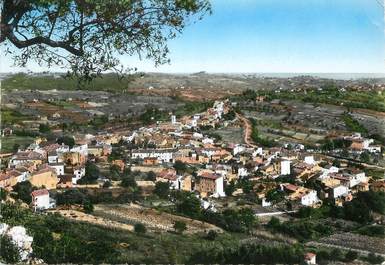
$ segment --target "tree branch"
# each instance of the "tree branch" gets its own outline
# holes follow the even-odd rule
[[[48,38],[40,36],[36,37],[23,41],[19,39],[11,32],[8,35],[8,39],[19,49],[28,47],[33,45],[40,44],[45,44],[51,47],[56,48],[62,48],[73,54],[77,56],[81,56],[85,53],[84,52],[71,46],[68,42],[58,41],[54,41]]]

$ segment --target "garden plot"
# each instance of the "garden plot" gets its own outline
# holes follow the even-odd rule
[[[222,229],[208,223],[166,213],[155,210],[156,209],[147,208],[137,205],[108,205],[100,204],[95,206],[94,215],[117,222],[124,224],[130,224],[141,223],[150,228],[155,230],[172,231],[175,221],[181,221],[187,223],[187,233],[206,232],[210,230],[215,230],[222,233]]]
[[[378,254],[385,255],[385,239],[374,237],[370,237],[362,235],[350,233],[341,233],[339,234],[334,234],[328,237],[323,238],[318,241],[320,243],[334,246],[344,248],[348,248],[377,253]]]

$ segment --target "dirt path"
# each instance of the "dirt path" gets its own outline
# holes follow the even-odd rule
[[[250,121],[242,115],[241,115],[238,113],[236,113],[237,118],[243,122],[244,126],[243,130],[244,132],[244,141],[246,144],[247,145],[251,147],[257,148],[258,146],[253,143],[251,139],[252,127]]]

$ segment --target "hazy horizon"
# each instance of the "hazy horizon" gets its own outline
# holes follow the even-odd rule
[[[167,75],[191,75],[196,74],[219,75],[253,75],[256,77],[264,78],[262,77],[289,78],[305,76],[309,76],[321,78],[341,80],[358,79],[375,78],[385,78],[385,73],[364,73],[366,72],[358,73],[348,73],[338,72],[332,73],[322,72],[318,73],[308,72],[210,72],[202,70],[203,71],[191,72],[153,72],[149,71],[147,72],[143,71],[139,71],[136,73]],[[22,73],[27,74],[39,75],[40,74],[44,75],[65,74],[65,72],[53,71],[27,72],[29,71],[20,71],[18,72],[0,72],[0,77],[6,75],[13,75]]]

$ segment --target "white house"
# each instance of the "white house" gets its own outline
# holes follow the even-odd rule
[[[238,168],[238,177],[244,177],[248,175],[248,172],[246,168],[240,167],[242,168]]]
[[[339,197],[345,195],[349,194],[349,188],[343,185],[338,185],[336,186],[331,188],[331,194],[330,194],[333,199],[334,197],[334,199]]]
[[[305,206],[311,206],[319,202],[319,198],[317,196],[317,192],[314,190],[307,190],[307,191],[301,198],[301,204]]]
[[[175,149],[143,149],[139,150],[136,150],[132,151],[132,158],[138,158],[143,159],[149,157],[155,157],[164,162],[172,162],[173,158],[173,156],[176,151]]]
[[[239,153],[243,152],[246,148],[244,146],[240,145],[235,145],[235,147],[233,149],[233,155],[237,155]]]
[[[59,177],[59,175],[64,175],[64,164],[62,163],[50,163],[49,166],[50,167],[54,168],[56,172],[56,173]]]
[[[266,198],[262,198],[262,207],[269,207],[273,204],[272,203],[266,200]]]
[[[255,150],[252,154],[253,157],[255,157],[259,155],[263,155],[263,151],[262,147],[258,147],[257,150]]]
[[[85,176],[85,168],[84,166],[81,166],[74,168],[73,171],[72,183],[75,184],[77,184],[77,181],[81,179],[81,178]]]
[[[214,140],[210,138],[206,137],[202,140],[203,145],[204,144],[213,144],[214,142]]]
[[[65,153],[70,151],[70,149],[68,145],[65,145],[64,142],[61,146],[56,149],[56,152],[59,154]]]
[[[306,253],[304,259],[304,263],[308,265],[313,265],[317,264],[316,259],[316,254],[309,252],[310,253]]]
[[[365,149],[371,153],[380,153],[381,151],[381,146],[369,146],[366,148]]]
[[[70,149],[70,152],[73,152],[78,153],[84,156],[88,156],[88,146],[87,144],[83,144],[83,145],[74,146],[74,147]]]
[[[306,156],[304,159],[304,161],[306,164],[313,165],[315,164],[314,156]]]
[[[172,124],[176,124],[177,120],[176,121],[176,116],[175,115],[171,115],[171,122]]]
[[[216,178],[215,183],[215,194],[214,192],[213,197],[224,197],[226,196],[224,190],[224,178],[222,176],[218,176],[218,178]]]
[[[43,210],[51,208],[49,193],[47,189],[39,189],[41,190],[36,190],[31,193],[32,199],[32,206],[36,212],[37,209],[38,210]]]
[[[324,179],[329,178],[329,175],[334,173],[338,173],[339,172],[339,168],[334,166],[331,166],[327,168],[323,168],[321,169],[322,173],[319,177],[320,180]]]
[[[281,163],[281,170],[280,175],[290,175],[291,173],[290,167],[291,165],[291,161],[287,160],[282,160]]]
[[[203,138],[203,134],[196,132],[194,132],[192,136],[193,136],[193,138],[199,139]]]
[[[48,163],[51,164],[58,163],[59,161],[59,157],[57,153],[58,152],[50,152],[48,155]]]
[[[350,189],[351,188],[361,183],[366,183],[368,182],[368,178],[366,176],[365,172],[361,172],[356,174],[352,176],[351,176],[349,184]]]

